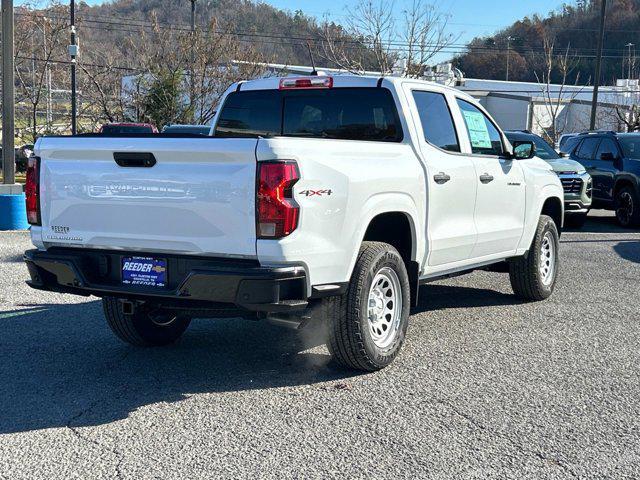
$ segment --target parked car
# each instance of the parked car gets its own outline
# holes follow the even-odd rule
[[[174,125],[168,125],[162,128],[162,133],[180,133],[201,135],[205,136],[209,136],[211,129],[211,125],[180,125],[176,124]]]
[[[102,125],[98,133],[111,135],[116,134],[126,134],[149,133],[158,133],[158,130],[155,125],[147,123],[127,123],[122,122],[118,123],[110,123]]]
[[[579,228],[583,226],[591,206],[593,185],[591,177],[580,163],[560,156],[542,137],[526,131],[505,131],[506,136],[511,143],[528,140],[533,142],[536,147],[536,156],[548,162],[560,179],[564,190],[565,225]]]
[[[34,146],[30,144],[26,144],[21,146],[14,149],[15,166],[15,172],[20,173],[26,172],[27,166],[27,159],[33,154],[33,150]],[[0,147],[0,170],[1,172],[3,167],[2,160],[2,147]]]
[[[569,158],[582,164],[593,179],[593,208],[601,208],[615,211],[618,223],[624,227],[640,227],[640,133],[618,133],[607,131],[601,132],[586,132],[578,136],[579,140],[570,152]]]
[[[33,288],[102,297],[106,320],[118,338],[135,345],[162,345],[177,340],[194,317],[250,316],[298,326],[327,321],[328,348],[338,363],[368,372],[386,367],[399,353],[407,330],[410,305],[416,305],[420,284],[478,269],[508,270],[514,293],[525,300],[543,300],[552,294],[558,274],[559,234],[563,220],[563,188],[548,163],[536,157],[531,141],[510,143],[484,108],[467,93],[432,83],[404,78],[324,75],[299,78],[267,78],[234,84],[224,95],[214,122],[214,138],[174,137],[45,137],[38,141],[29,176],[27,203],[33,244],[38,248],[25,253]],[[48,187],[38,191],[37,181]]]

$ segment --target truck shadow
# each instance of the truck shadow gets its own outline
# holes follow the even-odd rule
[[[614,251],[622,258],[626,260],[631,262],[640,263],[640,241],[621,241],[613,247]]]
[[[195,320],[180,341],[169,347],[140,349],[123,344],[112,335],[103,318],[100,301],[86,303],[58,305],[33,305],[25,309],[0,313],[0,412],[0,434],[69,426],[99,425],[125,418],[139,407],[159,402],[176,402],[196,393],[210,393],[274,388],[341,380],[358,373],[328,366],[329,356],[323,348],[313,349],[322,343],[322,335],[317,332],[307,332],[303,334],[264,323],[241,319]]]
[[[103,318],[100,300],[76,304],[23,305],[20,309],[0,313],[0,434],[53,428],[101,425],[126,418],[136,409],[160,402],[178,402],[198,393],[241,392],[245,390],[264,389],[342,381],[361,373],[332,367],[329,363],[330,357],[322,345],[325,336],[318,330],[293,331],[261,322],[240,319],[194,320],[182,339],[172,346],[160,348],[136,348],[122,343],[114,337]],[[421,288],[421,303],[412,313],[437,309],[516,304],[516,297],[491,290],[430,284]],[[213,399],[210,409],[217,408]]]
[[[511,293],[504,293],[494,290],[479,288],[433,284],[429,284],[420,287],[419,300],[418,305],[411,310],[411,314],[417,314],[426,311],[493,306],[508,305],[515,305],[524,303]]]

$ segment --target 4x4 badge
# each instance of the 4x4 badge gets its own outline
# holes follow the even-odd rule
[[[320,190],[306,190],[299,192],[301,194],[307,196],[307,197],[316,195],[320,196],[327,195],[331,195],[333,190],[329,189],[322,189]]]

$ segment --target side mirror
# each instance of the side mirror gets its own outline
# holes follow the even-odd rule
[[[606,161],[613,161],[617,158],[616,157],[612,152],[604,152],[600,155],[600,159]]]
[[[524,160],[532,158],[535,156],[536,149],[534,143],[530,141],[513,141],[513,153],[512,158],[519,160]]]

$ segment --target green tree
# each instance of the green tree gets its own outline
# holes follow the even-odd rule
[[[172,123],[187,123],[189,118],[191,118],[191,112],[184,108],[184,89],[182,83],[182,76],[179,72],[163,71],[156,73],[147,90],[142,101],[142,112],[144,117],[150,122],[159,127]]]

